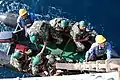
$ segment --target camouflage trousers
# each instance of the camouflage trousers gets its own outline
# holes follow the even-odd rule
[[[74,42],[76,45],[78,51],[83,51],[85,48],[84,44],[80,43],[82,42],[76,42],[74,39]]]

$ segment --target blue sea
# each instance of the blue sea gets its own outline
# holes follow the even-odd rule
[[[120,0],[58,0],[60,1],[56,0],[0,0],[0,13],[4,13],[9,12],[17,13],[18,15],[18,10],[21,8],[25,8],[30,12],[32,12],[39,16],[40,20],[41,19],[49,20],[56,17],[65,17],[71,20],[79,21],[82,20],[86,20],[90,22],[92,26],[94,26],[97,32],[104,35],[107,39],[112,45],[116,52],[117,51],[119,55],[120,46],[120,39],[119,35],[120,33],[119,29],[120,21]],[[8,70],[10,69],[0,67],[0,78],[11,77],[25,77],[27,76],[22,74],[24,73],[17,73],[13,71]],[[1,23],[0,31],[13,30],[15,30],[10,28],[9,28],[2,24]],[[7,44],[1,44],[0,42],[0,50],[6,51],[6,48],[5,48]]]

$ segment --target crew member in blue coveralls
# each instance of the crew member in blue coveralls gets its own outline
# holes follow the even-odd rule
[[[29,13],[24,9],[20,9],[19,12],[19,16],[17,20],[17,26],[16,30],[19,26],[20,29],[24,29],[25,31],[25,36],[27,36],[27,27],[28,29],[31,25],[32,26],[33,23],[35,23],[33,22],[37,20],[37,16],[36,18],[35,14],[31,13]]]
[[[110,59],[111,58],[112,50],[110,43],[106,42],[106,38],[104,37],[102,36],[104,35],[97,35],[95,39],[96,42],[92,44],[90,49],[86,52],[86,57],[85,55],[86,61],[90,61],[101,60]]]

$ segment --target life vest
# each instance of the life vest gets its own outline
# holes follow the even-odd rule
[[[32,25],[34,21],[33,19],[32,21],[32,16],[30,15],[28,15],[27,18],[23,19],[24,26],[25,25],[28,29],[31,25],[32,27]]]
[[[100,57],[104,57],[106,54],[106,43],[104,48],[100,48],[98,45],[95,49],[95,56],[99,58]]]

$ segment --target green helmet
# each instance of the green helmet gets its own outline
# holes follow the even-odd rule
[[[41,60],[40,57],[36,56],[38,57],[33,57],[33,65],[37,65]]]
[[[67,21],[66,20],[62,20],[61,22],[61,26],[66,27],[67,27]]]
[[[86,26],[84,27],[88,26],[87,22],[83,21],[80,21],[79,24],[81,26]]]
[[[37,41],[37,34],[33,33],[31,33],[29,37],[30,37],[30,41],[33,43],[36,43]]]
[[[20,51],[13,53],[12,56],[14,58],[19,59],[21,55],[22,55]]]

